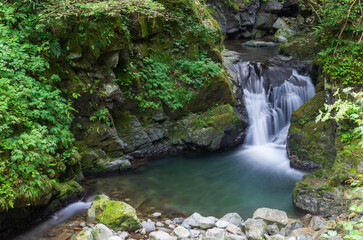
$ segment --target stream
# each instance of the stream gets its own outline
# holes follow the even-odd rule
[[[239,78],[243,91],[243,98],[248,114],[250,126],[244,144],[236,149],[222,152],[212,153],[184,154],[150,161],[148,164],[128,173],[97,178],[87,179],[84,185],[87,191],[89,199],[94,195],[103,193],[115,200],[121,200],[129,203],[145,216],[154,212],[162,212],[164,217],[185,216],[198,212],[204,215],[221,216],[229,212],[237,212],[245,219],[250,217],[257,208],[264,207],[275,208],[285,211],[291,217],[299,217],[301,213],[295,210],[292,203],[292,191],[296,182],[300,180],[304,173],[290,168],[286,152],[286,140],[291,113],[314,95],[314,87],[309,77],[299,75],[296,70],[285,68],[269,66],[268,61],[271,57],[277,55],[277,47],[263,48],[251,48],[242,46],[240,41],[225,42],[226,48],[239,52],[243,60],[247,59],[250,61],[235,63],[239,73]],[[85,221],[85,212],[90,203],[84,202],[78,202],[60,212],[57,217],[53,218],[15,239],[30,239],[45,235],[50,238],[49,230],[56,228],[60,229],[66,225],[71,227],[72,221]]]

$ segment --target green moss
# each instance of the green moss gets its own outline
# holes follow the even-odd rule
[[[149,35],[149,28],[147,19],[143,16],[139,18],[140,27],[141,33],[142,38],[147,38]]]

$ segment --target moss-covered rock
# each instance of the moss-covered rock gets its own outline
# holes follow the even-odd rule
[[[323,108],[325,101],[325,95],[324,91],[320,91],[311,99],[292,114],[291,121],[287,141],[288,152],[290,160],[291,160],[290,165],[295,168],[311,171],[323,167],[329,168],[333,166],[335,160],[336,154],[335,142],[336,130],[335,121],[319,122],[315,122],[316,117],[319,113],[319,109]]]
[[[136,214],[135,209],[128,204],[120,201],[115,201],[109,200],[107,196],[102,196],[96,197],[88,211],[88,217],[92,219],[94,218],[96,221],[104,224],[116,231],[134,231],[140,228],[141,226],[140,222]]]
[[[306,32],[302,31],[292,35],[288,34],[286,35],[290,35],[287,42],[280,45],[279,48],[279,53],[284,55],[291,56],[297,59],[302,60],[309,60],[311,61],[311,63],[314,58],[317,51],[316,42],[314,36],[312,32]]]

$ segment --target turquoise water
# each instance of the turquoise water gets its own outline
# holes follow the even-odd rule
[[[146,165],[130,173],[104,178],[95,178],[86,184],[89,194],[95,194],[104,193],[116,198],[123,200],[130,198],[129,202],[137,208],[143,206],[155,206],[150,211],[164,209],[189,214],[196,212],[207,215],[221,216],[229,212],[237,212],[244,218],[251,217],[256,208],[263,207],[276,208],[287,212],[289,216],[297,216],[292,204],[292,192],[295,182],[300,180],[303,174],[295,170],[290,169],[284,146],[271,144],[257,147],[242,147],[228,152],[193,154],[170,157],[151,161]]]

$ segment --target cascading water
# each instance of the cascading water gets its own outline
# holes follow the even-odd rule
[[[288,160],[286,156],[286,140],[292,112],[296,110],[307,101],[314,96],[315,92],[314,87],[309,77],[298,74],[296,70],[278,67],[265,67],[262,63],[240,62],[235,66],[239,73],[239,81],[243,89],[243,98],[247,110],[250,125],[246,136],[244,148],[240,154],[249,159],[259,161],[262,165],[269,166],[275,166],[274,170],[279,169],[278,166],[284,169],[299,175],[297,172],[289,168]]]

